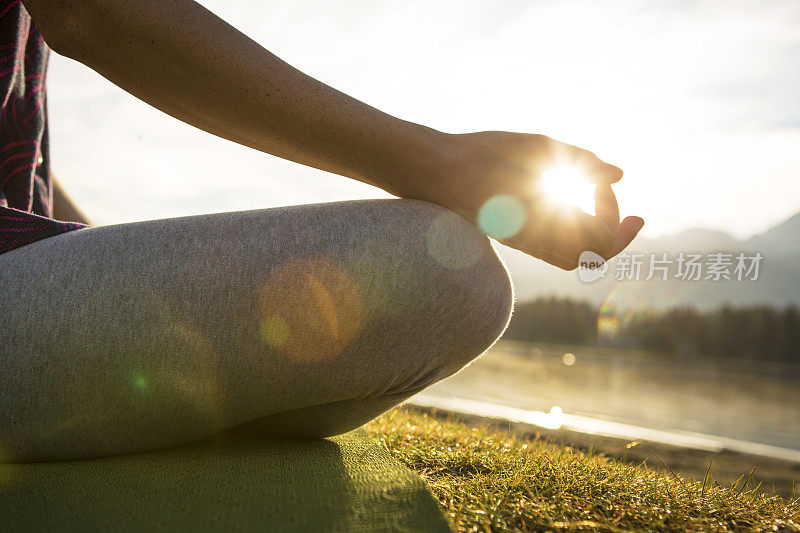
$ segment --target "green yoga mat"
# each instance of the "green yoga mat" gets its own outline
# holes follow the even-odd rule
[[[316,441],[268,439],[227,434],[182,447],[150,453],[80,461],[0,465],[0,531],[120,530],[265,531],[450,531],[445,519],[423,481],[370,439],[362,429],[338,437]]]

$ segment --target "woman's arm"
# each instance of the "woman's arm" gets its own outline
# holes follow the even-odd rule
[[[450,135],[396,118],[352,98],[296,70],[192,0],[22,0],[49,45],[58,52],[86,64],[123,89],[172,116],[211,133],[277,156],[368,183],[399,196],[429,200],[456,211],[476,222],[480,207],[492,196],[502,193],[518,195],[531,207],[528,225],[533,230],[502,241],[567,269],[577,260],[574,250],[590,248],[607,255],[628,244],[638,230],[638,221],[624,221],[620,229],[595,217],[579,217],[577,224],[548,214],[546,220],[532,193],[538,166],[558,154],[583,161],[600,184],[619,180],[622,171],[597,159],[593,154],[542,136],[493,132],[470,135]],[[557,232],[539,236],[545,224]]]
[[[78,208],[67,194],[51,171],[50,179],[53,189],[53,217],[58,220],[65,221],[79,222],[84,224],[91,225],[91,223],[83,212]]]
[[[420,167],[424,158],[432,159],[438,132],[390,116],[348,96],[298,71],[194,1],[183,0],[23,0],[48,44],[57,52],[87,65],[136,97],[181,120],[211,133],[280,157],[370,183],[387,166],[399,165]]]

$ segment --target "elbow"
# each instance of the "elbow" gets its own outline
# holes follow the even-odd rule
[[[81,61],[81,57],[88,48],[92,40],[92,21],[94,8],[91,1],[71,0],[26,0],[24,4],[47,45],[54,51],[61,55]]]

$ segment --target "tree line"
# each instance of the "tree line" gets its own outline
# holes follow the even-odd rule
[[[780,308],[763,305],[742,307],[723,306],[710,311],[700,311],[693,307],[683,307],[660,311],[618,311],[607,306],[601,308],[588,302],[568,298],[547,297],[517,304],[504,338],[525,341],[614,346],[645,349],[665,354],[748,358],[800,362],[800,307],[793,305]]]

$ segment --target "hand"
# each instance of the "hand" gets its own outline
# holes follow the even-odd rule
[[[411,196],[436,203],[459,213],[505,244],[566,270],[576,269],[580,254],[589,249],[608,260],[626,248],[642,228],[644,221],[639,217],[627,217],[620,222],[619,208],[611,185],[622,178],[622,170],[601,160],[591,152],[541,135],[503,132],[482,132],[469,134],[446,135],[443,143],[446,162],[433,178],[417,184]],[[558,206],[549,201],[541,190],[541,175],[549,168],[561,164],[577,165],[596,186],[594,217],[575,207]]]

